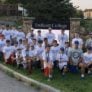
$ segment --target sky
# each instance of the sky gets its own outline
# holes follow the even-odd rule
[[[92,9],[92,0],[71,0],[71,3],[72,1],[74,6],[79,6],[79,9],[85,10],[86,9]]]

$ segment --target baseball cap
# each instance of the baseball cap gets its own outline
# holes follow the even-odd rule
[[[74,41],[75,45],[79,45],[79,41],[75,41],[75,43]]]
[[[64,51],[64,47],[61,47],[60,50],[63,51]]]

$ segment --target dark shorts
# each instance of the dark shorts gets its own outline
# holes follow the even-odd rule
[[[79,68],[76,64],[76,66],[74,65],[68,65],[68,68],[71,73],[77,73]]]
[[[57,68],[58,66],[58,61],[56,60],[52,63],[54,63],[54,67]]]

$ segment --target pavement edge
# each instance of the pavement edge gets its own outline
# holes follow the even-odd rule
[[[44,91],[42,92],[62,92],[59,90],[54,88],[43,83],[41,83],[37,81],[27,77],[13,70],[12,70],[6,66],[2,64],[0,64],[0,69],[6,73],[9,73],[10,74],[17,79],[22,81],[30,85],[34,85],[38,87],[42,90]]]

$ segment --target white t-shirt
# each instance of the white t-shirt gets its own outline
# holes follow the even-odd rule
[[[36,36],[33,32],[33,37],[32,37],[30,32],[28,33],[27,33],[26,37],[27,39],[31,39],[36,38]]]
[[[19,48],[23,50],[24,48],[25,50],[25,45],[21,44],[18,44],[17,48]]]
[[[67,65],[68,60],[68,56],[66,54],[58,53],[57,55],[57,59],[59,62],[59,68],[61,69],[65,66]]]
[[[80,38],[73,38],[72,41],[72,46],[75,46],[75,41],[78,41],[79,43],[79,48],[81,48],[83,44],[83,40]]]
[[[48,38],[48,42],[50,45],[53,41],[54,39],[55,41],[55,34],[53,33],[47,33],[46,36],[47,40]]]
[[[42,54],[42,59],[47,62],[53,62],[53,56],[51,51],[48,53],[47,54],[45,50]]]
[[[2,33],[5,37],[5,39],[10,40],[11,32],[10,30],[3,30],[3,33]]]
[[[16,50],[15,46],[11,46],[11,49],[13,53],[17,51]]]
[[[87,39],[87,40],[85,44],[86,48],[88,46],[91,46],[92,48],[92,38],[91,38]]]
[[[23,55],[22,57],[22,51],[16,51],[16,58],[17,60],[20,56],[22,59]]]
[[[5,58],[6,59],[8,59],[13,53],[13,51],[12,46],[4,46],[3,51]]]
[[[92,62],[92,53],[88,54],[87,51],[85,54],[84,52],[83,58],[85,63],[89,63]]]
[[[58,39],[62,48],[63,47],[65,46],[65,42],[68,42],[68,36],[65,34],[60,34],[59,36],[58,34]]]
[[[41,47],[37,46],[36,48],[37,52],[37,56],[40,57],[42,57],[42,53],[43,53],[45,48],[43,46]]]
[[[38,40],[36,41],[42,40],[43,42],[44,37],[41,35],[37,35],[36,39]]]
[[[3,31],[3,29],[0,29],[0,35]]]
[[[30,50],[29,52],[29,56],[32,57],[33,57],[37,56],[37,52],[35,48],[34,50]]]
[[[31,38],[29,39],[28,40],[28,44],[31,45],[33,44],[33,42]]]
[[[52,46],[51,49],[51,51],[53,55],[53,61],[55,61],[58,53],[59,53],[60,47],[58,46],[54,47],[56,46]]]
[[[57,59],[59,62],[60,63],[67,62],[68,60],[68,56],[66,54],[58,53],[57,55]]]
[[[0,51],[2,51],[4,46],[5,46],[6,42],[5,44],[5,41],[0,40]]]
[[[25,39],[25,33],[23,32],[18,32],[17,35],[17,41],[19,41],[21,39]]]
[[[16,30],[12,29],[11,32],[12,38],[16,38],[18,33],[19,32],[15,29]]]

